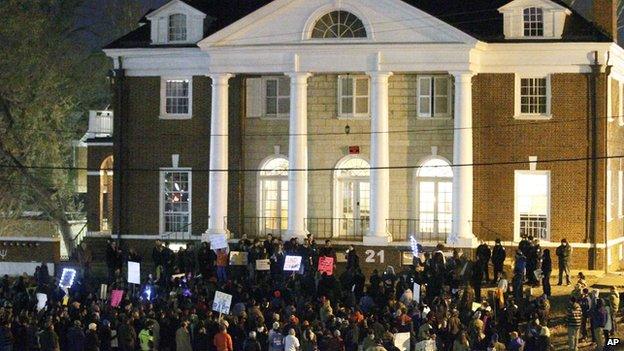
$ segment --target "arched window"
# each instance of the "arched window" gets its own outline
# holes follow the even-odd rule
[[[540,37],[544,36],[544,22],[543,9],[535,7],[531,7],[524,9],[523,13],[524,25],[524,37]]]
[[[334,194],[335,199],[334,214],[335,218],[334,231],[339,237],[357,237],[362,236],[369,230],[370,208],[370,165],[365,159],[355,156],[347,156],[338,162],[334,175],[334,181],[335,185]]]
[[[453,172],[451,166],[445,159],[439,158],[430,158],[423,162],[419,167],[416,173],[417,209],[418,230],[422,236],[429,237],[434,240],[444,240],[451,231],[452,217],[452,196]]]
[[[169,16],[168,33],[168,41],[172,42],[187,41],[187,23],[186,25],[187,20],[186,15],[182,14],[173,14]]]
[[[100,232],[108,232],[112,230],[113,212],[113,156],[108,156],[103,161],[100,167],[100,183],[99,206],[99,214]]]
[[[259,197],[258,201],[259,217],[258,222],[260,234],[279,234],[287,229],[288,205],[288,176],[289,160],[282,156],[276,156],[267,160],[262,164],[259,176]]]
[[[312,31],[311,37],[316,39],[339,38],[367,38],[367,32],[363,22],[358,17],[351,13],[346,11],[338,10],[326,14],[319,19],[315,24]]]

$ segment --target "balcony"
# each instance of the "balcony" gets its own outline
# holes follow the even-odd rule
[[[243,222],[243,234],[246,234],[248,238],[266,238],[270,234],[274,237],[280,238],[284,234],[286,233],[287,227],[287,218],[283,217],[244,217]]]
[[[409,219],[387,219],[387,231],[392,234],[393,241],[409,241],[412,235],[418,242],[437,243],[445,243],[447,238],[451,231],[452,223],[450,220],[431,220]]]
[[[89,138],[105,138],[113,136],[113,112],[108,110],[94,111],[93,110],[89,112],[89,121],[87,134]]]
[[[351,241],[361,241],[369,230],[370,226],[370,220],[367,218],[360,218],[356,219],[348,218],[306,218],[306,230],[317,239],[331,239]]]

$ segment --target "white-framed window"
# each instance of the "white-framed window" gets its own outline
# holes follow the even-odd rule
[[[161,234],[182,233],[191,233],[192,213],[192,173],[190,168],[162,168],[160,172],[160,230]]]
[[[550,207],[551,203],[550,184],[550,171],[536,171],[516,170],[515,175],[515,239],[519,240],[522,235],[530,236],[548,241],[550,240]]]
[[[516,75],[515,100],[515,108],[516,114],[515,118],[520,119],[547,119],[551,118],[551,84],[549,75],[543,76],[524,76]]]
[[[288,211],[288,178],[289,160],[284,155],[277,155],[267,159],[262,163],[258,177],[258,190],[259,194],[258,199],[258,222],[260,233],[264,235],[270,233],[275,235],[286,231],[287,227]]]
[[[607,221],[612,221],[613,217],[612,211],[613,207],[612,184],[612,171],[609,169],[607,169],[606,180],[606,204],[605,208],[606,212],[606,217]]]
[[[271,118],[288,118],[290,113],[290,77],[266,77],[263,79],[264,91],[264,116]]]
[[[370,80],[368,76],[342,75],[338,77],[338,118],[370,118]]]
[[[426,118],[435,117],[451,117],[452,106],[452,84],[450,76],[445,75],[433,76],[430,75],[426,76],[418,76],[418,93],[418,117]]]
[[[524,37],[544,37],[544,16],[542,8],[534,7],[530,7],[523,10],[524,31]]]
[[[367,38],[367,31],[362,21],[355,15],[347,11],[342,10],[338,10],[326,14],[319,18],[312,29],[311,38],[314,39],[334,39],[357,38]]]
[[[420,164],[416,173],[416,184],[415,189],[417,193],[416,211],[417,227],[416,229],[421,236],[437,240],[444,240],[451,233],[452,223],[452,197],[453,171],[448,161],[439,157],[431,157]]]
[[[618,201],[617,205],[618,211],[618,217],[620,218],[624,217],[624,171],[620,170],[618,172]]]
[[[172,119],[187,119],[191,117],[192,113],[192,78],[161,78],[161,118]]]
[[[169,16],[168,23],[168,42],[183,42],[187,40],[187,16],[184,14],[173,14]]]

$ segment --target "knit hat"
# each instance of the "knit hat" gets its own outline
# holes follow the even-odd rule
[[[97,329],[97,325],[95,323],[91,323],[88,325],[88,329],[94,331]]]
[[[279,329],[280,325],[279,322],[274,322],[273,325],[273,329],[275,329],[275,330]]]

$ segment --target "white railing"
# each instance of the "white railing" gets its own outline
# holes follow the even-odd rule
[[[89,111],[89,120],[88,133],[92,134],[95,137],[102,137],[111,136],[113,133],[113,111],[104,110],[100,111]]]

